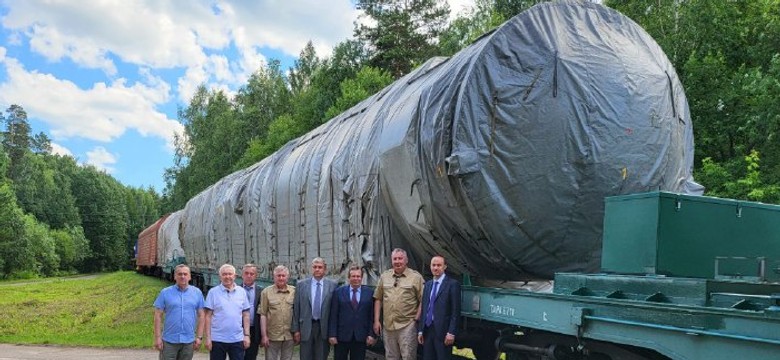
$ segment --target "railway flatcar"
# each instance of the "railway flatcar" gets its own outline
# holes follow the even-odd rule
[[[369,282],[389,266],[389,250],[398,247],[409,249],[413,266],[437,253],[451,259],[449,270],[477,278],[518,281],[550,278],[558,271],[599,271],[604,197],[658,190],[690,194],[702,190],[692,179],[693,149],[692,126],[686,98],[674,69],[657,44],[634,22],[614,11],[597,4],[567,1],[542,4],[522,13],[452,57],[433,59],[368,99],[284,147],[252,167],[230,174],[190,200],[182,211],[178,228],[185,257],[194,268],[215,269],[223,262],[260,264],[260,276],[270,277],[270,271],[277,263],[290,265],[294,277],[306,276],[308,259],[318,256],[330,263],[331,276],[342,276],[351,263],[365,268]]]
[[[450,58],[434,58],[386,88],[252,166],[229,175],[191,199],[184,208],[162,221],[157,264],[164,274],[183,261],[193,269],[193,282],[204,289],[219,283],[216,271],[222,263],[259,265],[259,282],[272,283],[271,270],[280,263],[289,266],[292,278],[308,277],[310,259],[321,256],[329,265],[328,276],[342,281],[350,265],[362,266],[369,286],[390,266],[389,255],[393,247],[407,248],[411,267],[427,274],[425,263],[434,253],[446,256],[452,275],[463,281],[463,330],[456,345],[473,349],[477,359],[494,359],[500,351],[512,359],[730,359],[739,354],[761,358],[780,353],[780,330],[777,249],[779,229],[763,226],[780,212],[770,206],[701,197],[703,190],[692,178],[693,134],[687,100],[674,68],[654,40],[634,22],[614,10],[590,2],[560,1],[540,4],[520,14]],[[653,232],[663,227],[685,231],[690,237],[674,237],[675,231]],[[702,240],[700,227],[718,229]],[[744,261],[762,269],[749,276]],[[745,237],[747,229],[760,229],[760,235]],[[754,218],[754,207],[767,210]]]

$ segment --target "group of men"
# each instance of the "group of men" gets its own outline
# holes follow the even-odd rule
[[[266,360],[291,360],[295,344],[300,344],[300,360],[327,360],[332,344],[336,360],[364,360],[367,346],[373,345],[381,333],[384,341],[386,360],[409,360],[417,357],[417,344],[422,345],[424,360],[450,359],[458,327],[461,299],[459,282],[445,275],[446,261],[442,256],[434,256],[429,264],[433,278],[425,283],[421,274],[407,267],[408,257],[404,249],[394,249],[391,254],[392,268],[382,273],[375,289],[363,285],[363,270],[355,265],[348,270],[348,284],[338,287],[336,282],[325,277],[327,265],[322,258],[314,258],[311,263],[312,277],[299,281],[296,286],[288,285],[289,269],[281,264],[272,271],[274,284],[263,289],[255,284],[258,272],[254,264],[246,264],[242,269],[242,286],[235,285],[236,269],[227,263],[219,268],[220,285],[210,290],[205,299],[198,288],[188,285],[191,275],[187,265],[178,265],[175,269],[176,284],[162,290],[154,303],[154,345],[160,352],[160,359],[192,359],[194,351],[204,344],[209,351],[211,360],[255,360],[260,346],[265,347]]]

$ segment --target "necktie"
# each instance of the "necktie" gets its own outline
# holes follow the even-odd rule
[[[434,281],[433,287],[427,309],[426,314],[425,324],[427,328],[428,327],[431,326],[433,321],[433,304],[436,297],[436,294],[438,286],[438,281]]]
[[[315,291],[315,294],[313,306],[313,310],[312,314],[313,320],[319,320],[321,315],[321,284],[322,283],[318,282],[316,283],[317,287]]]
[[[351,302],[352,308],[356,310],[358,306],[357,295],[357,289],[355,288],[352,289],[352,293]]]

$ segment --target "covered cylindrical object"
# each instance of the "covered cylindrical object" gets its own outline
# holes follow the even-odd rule
[[[449,59],[435,58],[385,89],[304,136],[294,140],[260,163],[228,176],[191,200],[184,209],[180,234],[188,262],[197,267],[216,269],[222,262],[259,264],[261,276],[270,278],[274,265],[286,264],[297,278],[307,274],[312,257],[325,258],[331,275],[343,275],[351,264],[364,265],[370,283],[379,272],[390,267],[389,254],[394,247],[406,248],[417,267],[435,253],[446,256],[450,271],[486,278],[515,280],[550,277],[558,271],[595,271],[599,268],[603,203],[606,196],[656,190],[690,193],[702,190],[692,181],[693,145],[691,121],[685,95],[673,67],[656,43],[634,21],[599,4],[566,1],[540,4],[514,18]]]

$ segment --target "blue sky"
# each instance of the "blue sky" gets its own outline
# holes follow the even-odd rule
[[[173,162],[173,135],[183,129],[176,116],[177,107],[185,107],[199,83],[234,93],[254,71],[262,67],[267,59],[281,59],[284,68],[289,67],[308,41],[312,41],[319,56],[327,56],[335,44],[352,36],[353,24],[360,16],[350,0],[259,0],[249,1],[125,0],[88,1],[78,0],[0,0],[0,106],[3,113],[12,104],[21,105],[27,112],[33,133],[44,132],[51,137],[55,153],[73,156],[82,164],[91,164],[107,172],[126,185],[138,187],[151,186],[161,192],[164,186],[163,173]],[[450,0],[453,14],[474,1],[470,0]]]

